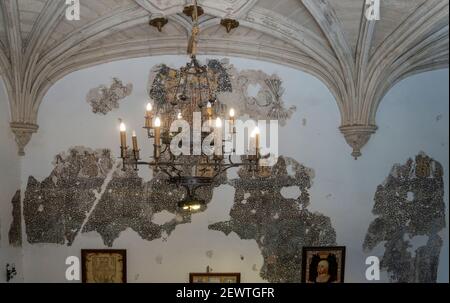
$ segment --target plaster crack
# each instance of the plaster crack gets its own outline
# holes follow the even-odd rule
[[[86,217],[81,226],[75,235],[75,238],[81,230],[81,233],[86,225],[97,206],[99,202],[100,202],[110,183],[113,179],[114,174],[119,167],[120,167],[121,163],[116,163],[116,164],[108,173],[101,187],[99,192],[96,190],[94,190],[94,194],[96,198],[90,210],[86,215]]]

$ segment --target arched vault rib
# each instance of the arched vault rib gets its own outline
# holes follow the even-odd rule
[[[147,56],[168,55],[176,55],[185,54],[186,40],[182,37],[175,39],[168,39],[164,41],[160,39],[111,44],[84,51],[68,60],[52,72],[46,79],[44,84],[36,94],[37,98],[33,112],[38,113],[38,107],[49,88],[60,79],[68,74],[81,69],[104,63],[130,58],[135,58]],[[296,52],[282,52],[282,48],[245,41],[217,39],[216,41],[210,41],[202,44],[202,50],[198,55],[209,55],[234,56],[267,61],[295,68],[306,72],[314,76],[324,83],[335,97],[334,92],[336,92],[332,79],[322,72],[322,68],[316,64],[309,56]]]
[[[0,76],[4,75],[3,76],[4,80],[8,90],[10,90],[11,89],[10,84],[10,82],[9,82],[12,77],[12,68],[8,57],[3,47],[0,47]]]
[[[448,41],[448,0],[426,0],[383,41],[371,56],[373,35],[379,21],[367,21],[364,16],[365,7],[361,10],[359,35],[355,55],[351,50],[338,17],[330,4],[331,0],[298,0],[299,4],[306,8],[324,34],[315,32],[286,17],[257,5],[257,0],[237,0],[232,2],[234,10],[231,16],[239,20],[241,26],[278,39],[290,45],[292,49],[281,49],[255,41],[242,41],[231,35],[229,39],[201,36],[205,54],[231,55],[268,61],[286,65],[311,73],[325,83],[335,98],[341,115],[341,129],[356,158],[361,155],[361,149],[376,130],[376,112],[382,97],[394,84],[408,76],[423,71],[448,66],[448,46],[443,46],[442,41]],[[161,54],[185,54],[187,38],[191,24],[180,13],[185,2],[180,0],[174,6],[161,10],[168,3],[158,3],[153,0],[138,0],[122,6],[67,34],[50,49],[47,44],[63,13],[63,1],[48,0],[29,34],[27,46],[22,44],[20,33],[20,21],[17,0],[1,0],[8,42],[4,51],[0,51],[0,64],[11,104],[12,128],[16,135],[20,153],[37,128],[37,113],[42,99],[49,87],[63,75],[84,67],[115,60]],[[130,29],[134,26],[147,23],[151,14],[164,13],[169,20],[180,25],[185,31],[158,41],[152,40],[133,39],[123,43],[109,44],[105,39],[117,32]],[[216,24],[228,12],[223,3],[213,0],[203,0],[202,5],[208,18],[201,25],[203,29]],[[150,40],[153,46],[146,45]]]
[[[278,38],[286,42],[299,48],[303,47],[307,48],[306,52],[311,56],[311,61],[321,61],[322,65],[315,68],[324,70],[323,74],[329,73],[326,77],[321,77],[328,79],[326,85],[333,90],[333,94],[339,102],[338,106],[342,114],[345,112],[338,100],[342,100],[342,92],[345,85],[340,79],[339,72],[334,68],[338,68],[338,63],[324,45],[318,42],[318,40],[313,38],[311,33],[307,31],[296,31],[292,24],[283,24],[281,16],[273,16],[278,22],[280,29],[270,28],[270,24],[265,24],[262,18],[263,14],[260,11],[251,15],[249,19],[243,21],[243,25]],[[85,26],[85,35],[81,37],[75,36],[69,37],[53,50],[45,55],[42,60],[38,63],[42,68],[36,78],[36,82],[46,82],[49,74],[51,74],[53,69],[69,59],[71,55],[77,53],[82,49],[86,39],[97,40],[105,36],[105,31],[109,33],[129,28],[137,24],[147,23],[148,19],[140,13],[136,14],[140,18],[136,19],[135,11],[131,12],[127,10],[110,14],[99,22],[94,22]],[[35,97],[33,106],[30,110],[31,115],[36,111],[39,106],[41,99]],[[35,96],[40,87],[34,86],[31,94]],[[126,14],[124,16],[116,17],[120,13]],[[211,25],[210,21],[206,21],[206,26]],[[71,43],[67,42],[75,38],[78,38]],[[64,47],[66,45],[74,45],[70,48]],[[111,26],[105,29],[105,23]],[[310,43],[300,42],[306,40]],[[99,30],[91,30],[91,28],[97,29]],[[52,65],[47,63],[52,61]]]
[[[45,6],[38,18],[30,34],[30,39],[25,49],[25,62],[24,85],[25,94],[33,89],[33,85],[36,79],[33,77],[35,69],[38,68],[37,63],[43,49],[48,41],[52,32],[62,18],[66,7],[61,1],[47,1]]]
[[[376,112],[381,99],[386,93],[389,88],[398,81],[398,76],[402,74],[402,69],[410,67],[414,56],[428,50],[426,56],[433,56],[433,47],[448,36],[449,31],[448,24],[444,25],[443,19],[448,18],[448,1],[435,1],[431,0],[426,2],[400,26],[376,51],[368,67],[369,72],[364,85],[366,91],[360,119],[371,123],[375,123]],[[448,59],[448,45],[445,50]]]
[[[447,36],[440,31],[438,31],[443,35],[436,40],[428,41],[425,40],[417,46],[418,48],[424,44],[425,46],[413,53],[405,54],[408,58],[403,61],[401,59],[399,65],[394,67],[385,82],[380,82],[380,86],[377,89],[374,99],[376,102],[372,103],[372,107],[370,111],[371,116],[370,119],[375,119],[376,112],[382,99],[394,85],[409,76],[429,70],[431,68],[436,69],[448,67],[448,45],[449,41],[448,32],[447,28]]]
[[[438,40],[448,35],[448,0],[432,0],[426,1],[421,5],[395,30],[388,37],[380,46],[370,58],[370,53],[377,22],[365,19],[365,6],[361,12],[361,20],[356,54],[352,54],[351,49],[348,45],[340,23],[329,3],[329,0],[302,0],[325,34],[340,65],[345,85],[342,102],[344,110],[342,117],[343,122],[340,128],[349,144],[353,149],[352,155],[357,159],[361,154],[361,149],[368,141],[377,129],[375,116],[380,101],[387,91],[403,76],[415,71],[405,72],[405,68],[411,66],[414,55],[421,52],[425,46],[439,44]],[[434,50],[428,47],[428,56],[432,54]],[[442,66],[442,64],[430,63],[434,67]],[[448,45],[444,52],[448,55]],[[420,69],[425,71],[423,64]]]
[[[346,98],[345,82],[343,81],[342,74],[339,69],[339,63],[328,48],[326,44],[315,36],[315,34],[308,30],[299,28],[294,24],[286,21],[281,15],[271,14],[270,22],[265,17],[269,12],[262,9],[256,9],[248,14],[247,18],[241,21],[241,26],[252,29],[258,32],[263,33],[271,37],[275,38],[288,44],[307,54],[312,62],[310,65],[322,70],[322,74],[326,75],[327,80],[325,84],[329,87],[335,97],[341,116],[344,116],[346,111],[343,102]],[[211,19],[201,24],[201,29],[204,30],[217,25],[220,19]],[[306,40],[310,43],[305,43]]]

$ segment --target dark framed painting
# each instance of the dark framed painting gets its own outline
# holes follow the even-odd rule
[[[240,283],[241,275],[240,273],[190,273],[189,283]]]
[[[335,247],[303,247],[302,270],[302,283],[344,283],[345,265],[345,247],[341,246],[337,246]]]
[[[126,254],[126,250],[89,249],[81,250],[82,260],[82,283],[127,283],[127,274],[126,265],[127,261]]]

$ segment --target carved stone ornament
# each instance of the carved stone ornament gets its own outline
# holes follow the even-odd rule
[[[15,136],[15,140],[18,146],[18,152],[19,156],[24,156],[25,154],[24,147],[28,144],[31,139],[33,133],[36,133],[39,127],[39,126],[34,124],[14,122],[10,124],[12,130]]]
[[[149,23],[150,25],[156,27],[160,33],[161,31],[162,33],[162,28],[168,23],[168,19],[166,17],[162,16],[158,16],[156,17],[151,19]]]
[[[340,127],[340,130],[343,134],[347,142],[353,149],[352,155],[356,160],[362,155],[361,150],[367,143],[372,135],[375,133],[378,127],[373,125],[353,125],[349,126],[344,126]]]
[[[191,17],[192,21],[193,19],[194,5],[187,5],[189,6],[185,6],[185,9],[184,7],[183,12],[186,16]],[[202,16],[204,14],[204,10],[201,6],[197,5],[198,17]]]
[[[448,37],[449,33],[448,20],[449,16],[447,0],[410,1],[381,1],[381,11],[390,11],[391,6],[397,7],[392,12],[392,18],[403,22],[388,22],[381,27],[379,21],[362,18],[368,9],[368,5],[362,5],[343,14],[337,12],[345,11],[346,5],[358,1],[308,0],[280,0],[271,2],[279,4],[270,8],[256,0],[198,0],[205,13],[198,24],[202,30],[202,54],[230,55],[281,64],[307,72],[323,82],[333,95],[340,110],[342,126],[355,125],[375,125],[377,110],[387,92],[399,81],[415,74],[448,67],[449,61]],[[84,22],[74,22],[69,29],[64,18],[59,18],[68,9],[64,1],[11,1],[0,1],[5,46],[0,48],[0,68],[7,92],[11,109],[11,122],[36,123],[40,106],[50,88],[60,79],[73,72],[107,62],[159,54],[178,55],[186,46],[186,42],[178,27],[190,29],[189,17],[181,13],[187,5],[186,13],[190,16],[192,1],[182,0],[161,0],[81,1],[82,10],[109,13],[84,16]],[[220,39],[212,28],[225,18],[236,19],[249,31],[244,40],[241,35],[228,35],[226,39]],[[158,35],[150,35],[139,26],[148,25],[148,16],[163,15],[174,22],[175,27],[167,28],[164,40]],[[309,18],[288,18],[284,16],[286,11],[298,11]],[[25,41],[20,37],[23,26],[33,28]],[[347,29],[343,20],[362,20]],[[122,39],[120,31],[126,28],[131,39]],[[45,9],[38,9],[37,2],[47,2]],[[20,12],[24,9],[30,13],[23,17]],[[110,2],[119,4],[111,7]],[[52,36],[56,39],[42,39]],[[406,5],[393,5],[400,2]]]
[[[227,33],[230,33],[231,31],[232,30],[238,27],[239,27],[239,22],[237,20],[229,18],[226,18],[221,20],[221,25],[225,27],[227,31]]]

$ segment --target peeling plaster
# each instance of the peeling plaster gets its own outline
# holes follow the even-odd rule
[[[389,273],[391,282],[417,282],[422,283],[436,282],[440,251],[444,241],[438,234],[445,226],[445,215],[443,169],[441,164],[421,152],[414,160],[410,159],[403,165],[394,165],[391,172],[382,185],[378,186],[375,196],[375,203],[372,213],[378,217],[370,225],[363,246],[366,251],[371,251],[381,243],[385,242],[384,246],[385,250],[381,262],[381,268]]]
[[[12,200],[13,209],[12,214],[13,221],[12,221],[9,232],[9,244],[14,247],[21,247],[22,245],[22,236],[21,217],[22,219],[21,210],[21,192],[18,190],[15,194]]]
[[[125,170],[117,169],[119,162],[115,162],[109,150],[93,150],[83,147],[77,147],[55,157],[54,168],[49,177],[40,182],[30,176],[24,199],[24,213],[27,238],[30,243],[52,243],[72,245],[80,231],[84,233],[95,231],[101,236],[105,245],[111,247],[122,231],[131,228],[143,239],[149,241],[160,239],[165,242],[178,225],[190,223],[192,214],[183,212],[177,208],[177,202],[185,197],[185,190],[169,183],[163,173],[156,173],[152,181],[144,182],[133,169]],[[238,171],[239,178],[228,181],[225,175],[220,178],[220,182],[210,187],[199,188],[196,194],[208,204],[212,198],[213,188],[226,182],[235,188],[234,205],[230,213],[231,221],[211,224],[209,229],[221,231],[228,235],[232,230],[242,239],[254,239],[260,248],[265,262],[260,272],[261,277],[271,282],[301,282],[301,250],[303,246],[327,246],[336,244],[336,234],[331,224],[330,218],[318,213],[312,213],[307,210],[310,200],[309,193],[314,175],[314,171],[289,158],[280,157],[277,164],[261,175],[254,175],[244,169]],[[284,198],[281,192],[283,188],[295,188],[296,198]],[[157,222],[156,214],[173,213],[173,218],[166,222]],[[205,256],[212,258],[214,252],[208,251]],[[160,265],[162,257],[154,260]]]
[[[113,83],[109,88],[104,85],[100,85],[99,87],[91,89],[88,93],[86,97],[86,101],[91,105],[93,113],[105,115],[111,111],[119,108],[119,101],[132,94],[133,86],[131,83],[124,86],[121,80],[117,78],[113,78]]]
[[[331,224],[330,218],[318,213],[311,213],[306,209],[310,202],[308,190],[310,189],[314,174],[312,170],[289,158],[280,157],[277,164],[271,168],[271,172],[265,177],[254,176],[242,169],[239,172],[239,179],[231,180],[229,183],[236,188],[234,204],[230,212],[231,220],[210,225],[209,229],[221,231],[228,235],[233,231],[243,240],[252,239],[256,241],[263,255],[264,263],[260,273],[261,277],[271,282],[301,282],[301,262],[303,246],[330,246],[336,244],[336,234]],[[299,189],[301,194],[295,199],[284,198],[281,193],[281,188],[295,186]],[[288,173],[289,165],[295,170],[295,175],[291,177]],[[241,202],[245,198],[245,205]]]
[[[41,182],[30,176],[25,194],[24,205],[24,216],[28,243],[51,243],[72,245],[79,232],[87,233],[93,231],[99,233],[105,245],[111,247],[122,231],[130,228],[139,234],[141,238],[149,241],[160,238],[165,242],[178,224],[185,224],[191,222],[191,214],[180,211],[177,207],[177,202],[185,197],[185,190],[169,183],[165,176],[158,172],[150,182],[144,183],[134,170],[123,171],[116,168],[119,163],[113,159],[109,150],[93,150],[83,147],[70,148],[68,153],[61,153],[55,157],[54,168],[50,176]],[[162,224],[156,224],[152,222],[153,215],[164,211],[174,214],[174,218]],[[197,195],[207,203],[211,201],[213,187],[205,187],[197,190]],[[166,195],[169,191],[173,195]]]
[[[207,64],[217,80],[213,81],[217,86],[218,98],[222,103],[234,108],[241,117],[247,115],[252,119],[261,120],[259,119],[278,120],[283,127],[297,109],[294,105],[286,109],[283,99],[284,92],[283,83],[278,75],[268,75],[262,71],[248,70],[238,71],[226,58],[220,61],[215,59],[209,59]],[[164,104],[168,93],[176,81],[177,72],[165,65],[157,65],[151,69],[148,86],[148,90],[152,99],[154,99],[156,104]]]

